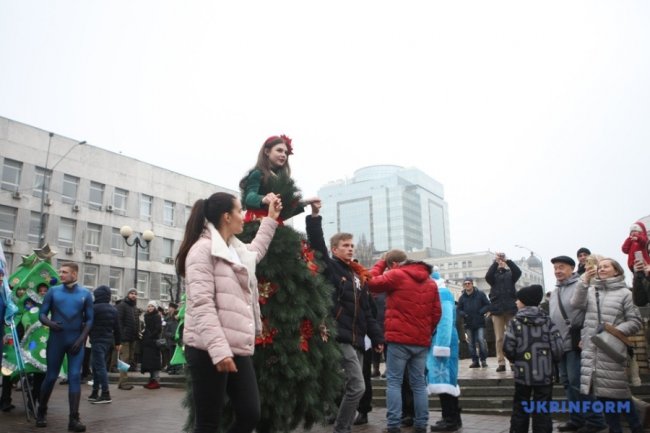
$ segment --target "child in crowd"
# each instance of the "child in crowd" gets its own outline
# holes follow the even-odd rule
[[[634,273],[635,254],[638,252],[642,258],[645,264],[650,264],[650,257],[647,250],[648,242],[648,238],[645,225],[642,222],[638,221],[631,225],[629,235],[622,246],[622,252],[628,255],[627,263],[630,270]]]
[[[550,402],[552,398],[553,382],[553,364],[560,361],[563,351],[562,339],[558,330],[547,314],[538,307],[544,295],[544,289],[539,285],[532,285],[518,290],[516,303],[518,311],[509,324],[504,339],[504,353],[510,362],[514,363],[515,383],[515,391],[513,401],[513,409],[510,432],[515,433],[524,433],[528,432],[530,414],[532,411],[533,425],[533,432],[552,432],[552,421],[550,413],[544,410],[537,411],[533,405],[537,402]]]

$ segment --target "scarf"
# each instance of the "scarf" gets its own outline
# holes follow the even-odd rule
[[[359,263],[355,261],[351,261],[346,263],[351,269],[359,278],[362,286],[364,286],[367,281],[371,278],[370,272],[363,266]]]

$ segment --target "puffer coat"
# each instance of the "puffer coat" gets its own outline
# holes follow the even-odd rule
[[[625,363],[619,363],[613,360],[605,353],[597,348],[591,341],[591,337],[596,334],[599,323],[596,291],[598,289],[602,323],[610,323],[627,336],[635,334],[642,326],[642,320],[639,310],[633,303],[631,290],[625,284],[623,275],[602,280],[594,279],[592,286],[586,286],[581,280],[578,284],[571,302],[572,307],[585,309],[585,318],[581,336],[582,343],[581,364],[581,394],[589,394],[592,388],[595,396],[599,397],[622,398],[632,398],[625,369]]]
[[[258,298],[257,279],[255,275],[256,264],[264,257],[278,224],[273,218],[264,217],[256,235],[251,244],[244,244],[233,236],[228,245],[211,223],[204,230],[200,238],[190,249],[186,259],[186,307],[183,339],[185,344],[200,350],[207,351],[215,365],[225,358],[235,356],[249,356],[254,353],[255,336],[261,332],[260,308]],[[233,262],[229,245],[238,253],[241,264]]]
[[[430,278],[431,266],[423,262],[407,261],[403,264],[384,273],[386,262],[382,259],[375,264],[371,271],[373,277],[368,282],[368,287],[372,293],[387,293],[385,319],[385,342],[429,347],[431,343],[431,338],[441,317],[441,303],[436,283]]]

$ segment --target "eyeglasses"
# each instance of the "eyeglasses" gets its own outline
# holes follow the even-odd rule
[[[466,286],[472,285],[473,284],[469,282],[465,282],[465,283],[462,284]]]

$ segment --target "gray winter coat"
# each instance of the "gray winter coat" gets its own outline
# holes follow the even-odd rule
[[[558,297],[561,296],[561,301],[571,325],[582,326],[585,314],[584,309],[573,307],[571,302],[580,278],[579,274],[575,273],[564,282],[557,282],[556,289],[552,293],[549,303],[549,316],[560,332],[563,342],[564,352],[572,351],[570,331],[570,325],[566,324],[559,307]]]
[[[633,303],[631,290],[625,285],[624,276],[618,276],[603,280],[594,279],[592,286],[588,287],[580,281],[571,302],[574,307],[585,309],[586,313],[582,335],[581,372],[581,394],[589,394],[591,389],[596,397],[625,398],[631,398],[628,380],[625,370],[625,363],[618,363],[613,360],[605,353],[597,348],[591,341],[591,337],[596,334],[599,323],[595,293],[598,289],[602,323],[611,323],[624,334],[628,336],[634,335],[642,326],[642,320],[639,310]]]

